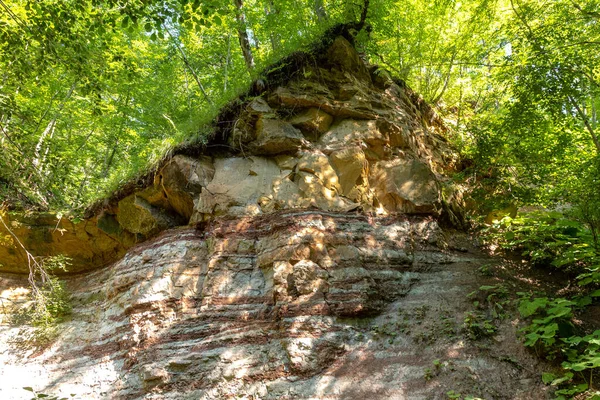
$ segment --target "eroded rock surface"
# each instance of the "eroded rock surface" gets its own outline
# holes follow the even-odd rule
[[[418,217],[371,218],[356,214],[337,214],[314,211],[284,211],[268,215],[211,222],[203,232],[193,229],[170,230],[128,252],[124,258],[110,267],[67,280],[76,307],[71,321],[63,324],[59,339],[42,353],[31,353],[10,345],[19,338],[20,328],[0,325],[0,391],[2,398],[25,399],[27,394],[21,387],[35,385],[37,390],[89,399],[215,399],[238,398],[273,399],[442,399],[450,389],[486,398],[542,399],[545,391],[534,381],[533,358],[501,341],[512,341],[515,328],[506,320],[496,353],[484,352],[462,335],[462,318],[471,305],[465,294],[481,285],[473,276],[473,269],[485,260],[476,254],[441,251],[445,235],[433,219]],[[0,286],[18,302],[24,282],[16,276],[2,276]],[[435,359],[445,363],[436,380],[424,377]]]

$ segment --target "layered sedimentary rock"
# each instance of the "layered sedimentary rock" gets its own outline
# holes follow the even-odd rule
[[[368,217],[357,214],[340,214],[317,211],[283,211],[267,215],[211,222],[201,231],[194,229],[173,229],[129,251],[125,257],[110,267],[67,279],[73,297],[75,311],[71,321],[63,324],[60,339],[40,354],[17,349],[22,327],[1,327],[0,390],[4,398],[25,398],[24,385],[63,395],[73,393],[82,399],[197,399],[252,398],[258,399],[359,398],[399,399],[440,398],[451,388],[487,397],[503,393],[504,398],[531,399],[532,374],[503,361],[501,357],[524,357],[509,347],[500,346],[497,358],[480,352],[474,344],[466,343],[461,333],[462,314],[455,308],[469,306],[465,293],[476,287],[472,271],[482,261],[471,254],[440,251],[445,235],[434,220],[418,217]],[[423,374],[437,358],[448,364],[437,385],[429,385]],[[17,298],[22,281],[4,275],[0,284]],[[508,340],[512,340],[513,329],[507,321]],[[511,381],[510,389],[503,387],[502,379]]]
[[[10,230],[0,228],[4,244],[0,250],[0,398],[28,399],[27,386],[42,392],[85,399],[352,399],[414,399],[445,398],[449,390],[487,398],[543,398],[532,359],[514,344],[515,327],[508,320],[499,325],[498,350],[485,352],[466,339],[462,322],[470,304],[466,295],[487,282],[472,272],[487,259],[471,247],[447,245],[456,234],[439,226],[461,225],[460,196],[447,181],[457,156],[441,135],[443,126],[433,111],[408,88],[390,79],[384,71],[364,64],[349,42],[340,37],[318,58],[259,96],[244,100],[225,131],[212,142],[221,152],[179,153],[165,161],[138,186],[108,199],[82,222],[54,216],[2,215]],[[16,326],[11,316],[28,305],[27,262],[17,237],[34,256],[65,255],[73,261],[64,277],[73,305],[73,314],[59,326],[60,335],[46,347],[34,348],[23,341],[33,330],[26,325]],[[431,365],[439,365],[433,380]]]

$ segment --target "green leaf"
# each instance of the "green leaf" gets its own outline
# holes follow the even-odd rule
[[[23,389],[27,391],[34,392],[34,389],[31,387],[23,387]]]
[[[543,373],[542,376],[542,380],[544,384],[548,384],[555,380],[556,378],[556,376],[554,374],[550,373]]]

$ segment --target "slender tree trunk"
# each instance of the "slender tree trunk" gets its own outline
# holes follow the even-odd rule
[[[275,33],[273,33],[274,29],[270,29],[269,37],[271,44],[273,52],[277,51],[279,47],[279,40],[280,40],[279,36]],[[268,18],[271,14],[275,16],[279,14],[279,12],[272,1],[269,1],[269,4],[265,6],[265,13]]]
[[[248,33],[246,25],[245,16],[243,12],[243,0],[234,0],[236,8],[236,12],[237,28],[238,36],[240,45],[244,58],[248,71],[250,72],[254,69],[255,65],[254,59],[250,45]]]
[[[228,80],[228,68],[230,63],[231,53],[231,36],[232,35],[228,34],[227,39],[227,53],[224,72],[224,92],[228,91],[227,90]]]
[[[433,99],[431,101],[432,104],[436,104],[442,97],[447,89],[449,81],[451,76],[452,70],[457,52],[456,48],[455,48],[452,55],[444,82],[443,86],[439,94]]]
[[[48,135],[53,136],[53,132],[55,127],[56,120],[52,119],[48,124],[42,133],[34,150],[34,158],[32,163],[37,169],[41,171],[43,162],[44,161],[40,154],[45,140]]]
[[[460,74],[461,82],[459,86],[459,97],[457,115],[457,121],[456,126],[458,131],[460,132],[460,126],[462,115],[462,110],[463,90],[462,78],[463,74],[463,68],[461,65],[460,70]],[[462,132],[461,134],[461,139],[462,137]]]
[[[316,15],[319,22],[327,21],[328,17],[324,6],[323,0],[315,0],[314,3],[314,11]]]
[[[185,53],[177,41],[177,40],[166,26],[163,23],[163,27],[171,38],[173,39],[175,45],[180,53],[182,60],[194,78],[201,92],[206,100],[210,105],[214,105],[214,104],[207,94],[198,76],[193,68],[190,63]]]
[[[588,118],[583,111],[577,102],[572,96],[568,95],[568,98],[572,105],[575,109],[577,113],[582,120],[586,129],[587,129],[591,136],[593,142],[596,148],[597,154],[600,155],[600,141],[593,128]]]

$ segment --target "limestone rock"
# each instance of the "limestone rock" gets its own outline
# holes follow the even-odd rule
[[[122,229],[112,214],[101,215],[92,219],[80,221],[74,220],[52,213],[37,213],[33,214],[11,213],[5,213],[1,216],[12,232],[34,256],[42,257],[62,255],[70,258],[69,273],[75,273],[93,268],[99,265],[104,265],[123,255],[126,249],[135,243],[135,236]],[[27,256],[11,233],[6,230],[4,226],[0,223],[0,271],[13,273],[28,274],[29,272]]]
[[[319,135],[327,131],[333,120],[332,116],[323,111],[318,108],[312,107],[299,114],[291,119],[290,123],[294,126],[310,134],[310,138],[314,140],[318,139]]]
[[[334,40],[332,45],[328,50],[327,54],[329,63],[335,67],[333,68],[338,68],[345,72],[347,72],[359,79],[369,82],[371,81],[370,75],[364,63],[353,46],[347,40],[340,36]]]
[[[369,178],[370,184],[374,189],[375,195],[380,204],[388,211],[395,211],[413,213],[433,213],[437,212],[441,200],[439,183],[427,164],[416,160],[407,160],[397,159],[392,161],[378,162],[374,167]]]
[[[207,186],[212,180],[215,174],[215,169],[209,157],[203,157],[196,159],[186,156],[180,155],[176,155],[163,166],[155,176],[155,185],[161,188],[164,192],[170,206],[180,215],[188,221],[193,212],[193,203],[194,199],[200,192],[202,188]]]
[[[293,156],[287,155],[279,155],[274,158],[276,162],[280,169],[285,170],[294,170],[298,162],[298,158]]]
[[[340,117],[367,119],[374,119],[379,116],[376,110],[374,110],[369,101],[361,98],[352,97],[346,101],[336,101],[333,94],[327,90],[327,94],[317,92],[307,91],[302,88],[292,87],[279,87],[273,92],[269,98],[269,103],[279,107],[300,108],[317,108],[333,116]]]
[[[254,97],[247,106],[245,110],[247,112],[255,115],[268,114],[273,114],[274,110],[270,107],[265,99],[261,97]]]
[[[357,120],[347,119],[334,126],[319,139],[319,144],[328,148],[334,149],[351,144],[355,144],[363,142],[371,146],[381,146],[387,144],[387,139],[379,130],[377,126],[377,122],[373,120]]]
[[[490,259],[469,260],[461,253],[435,247],[440,228],[430,217],[415,217],[407,220],[302,210],[224,220],[208,225],[202,233],[193,228],[171,230],[146,243],[140,243],[117,262],[97,270],[66,277],[74,313],[60,325],[60,335],[52,345],[29,356],[11,343],[24,343],[29,327],[0,324],[0,379],[4,398],[29,400],[23,387],[35,382],[37,391],[60,397],[73,393],[80,399],[137,398],[201,399],[243,397],[273,400],[282,398],[313,399],[326,397],[336,400],[366,396],[374,399],[433,398],[461,386],[459,390],[490,399],[502,392],[508,398],[539,399],[543,385],[524,381],[514,365],[499,359],[494,352],[484,352],[461,334],[434,335],[430,332],[456,332],[462,325],[462,314],[473,306],[466,294],[491,281],[472,270]],[[26,275],[0,274],[0,295],[6,307],[0,307],[0,318],[4,322],[7,305],[24,308],[28,284]],[[539,362],[514,341],[502,346],[504,354],[535,373]],[[448,368],[423,386],[423,368],[439,359],[465,368]],[[497,322],[503,338],[515,337],[517,329],[509,319]],[[501,374],[502,379],[486,380],[484,389],[473,389],[473,375],[490,376]],[[217,159],[215,181],[220,169]]]
[[[251,148],[255,154],[270,155],[274,155],[282,153],[294,152],[307,144],[301,132],[295,128],[288,122],[277,119],[261,117],[256,124],[256,141],[251,143]]]
[[[317,264],[309,260],[304,260],[297,263],[293,266],[292,273],[293,277],[292,278],[294,289],[300,295],[307,295],[319,292],[326,292],[328,286],[327,281],[328,273]]]
[[[190,223],[201,221],[203,214],[220,215],[232,211],[239,215],[259,213],[258,200],[262,196],[271,194],[273,180],[280,174],[280,170],[273,160],[261,157],[253,157],[247,158],[217,158],[214,163],[215,173],[213,180],[203,189],[195,203],[194,214]]]
[[[304,197],[310,201],[310,205],[319,209],[327,211],[332,211],[345,212],[358,208],[359,204],[350,201],[339,196],[336,190],[328,188],[316,175],[304,172],[298,172],[298,186]]]
[[[307,172],[316,176],[325,187],[340,192],[340,187],[337,174],[330,164],[327,156],[318,150],[313,152],[305,152],[301,157],[297,165],[297,169],[300,171]]]
[[[305,197],[296,183],[291,180],[292,174],[290,171],[283,171],[282,174],[275,178],[272,183],[273,194],[272,198],[275,204],[273,209],[277,210],[280,209],[285,209],[306,208],[311,206],[311,200]]]
[[[332,152],[330,159],[331,163],[337,174],[341,188],[341,194],[353,200],[357,200],[360,196],[360,192],[364,193],[368,186],[368,164],[364,153],[360,147],[356,145]]]
[[[135,194],[125,198],[119,202],[116,218],[120,225],[128,231],[135,234],[140,234],[149,237],[167,228],[186,223],[176,216],[168,213],[163,209],[153,206],[145,199]]]

